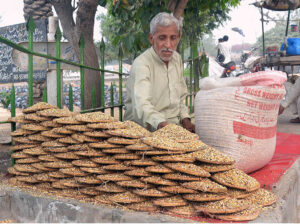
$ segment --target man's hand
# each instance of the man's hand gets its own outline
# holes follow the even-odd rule
[[[183,128],[184,128],[191,132],[195,133],[195,125],[191,123],[190,119],[188,118],[184,118],[182,121]]]
[[[158,129],[162,128],[168,125],[169,123],[167,121],[159,123],[158,127],[156,128]]]
[[[278,113],[278,115],[282,114],[285,109],[282,105],[280,105]]]

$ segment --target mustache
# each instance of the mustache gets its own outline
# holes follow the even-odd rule
[[[172,53],[174,52],[174,50],[167,48],[162,48],[161,51],[168,51]]]

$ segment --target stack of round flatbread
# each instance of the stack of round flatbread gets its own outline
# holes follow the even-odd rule
[[[12,122],[18,122],[22,124],[20,128],[11,133],[14,144],[11,149],[15,165],[8,170],[13,176],[10,180],[11,184],[23,187],[41,190],[65,197],[69,197],[88,202],[124,207],[137,211],[158,212],[181,215],[186,217],[206,214],[212,217],[229,221],[245,221],[255,219],[260,213],[262,207],[271,205],[276,201],[276,197],[273,193],[261,188],[258,181],[235,167],[232,158],[205,144],[194,134],[177,125],[171,124],[152,133],[132,121],[121,122],[107,114],[100,112],[96,112],[81,114],[72,112],[66,109],[59,109],[47,103],[39,103],[23,110],[23,115],[11,119]]]

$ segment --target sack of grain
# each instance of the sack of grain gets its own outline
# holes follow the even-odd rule
[[[286,82],[286,74],[279,71],[266,71],[248,74],[237,77],[233,77],[222,79],[205,78],[200,81],[200,90],[197,94],[195,100],[195,120],[196,132],[202,141],[233,157],[236,161],[236,167],[248,173],[258,169],[266,165],[271,159],[274,153],[276,144],[276,137],[278,110],[281,101],[285,94],[285,89],[282,83]]]

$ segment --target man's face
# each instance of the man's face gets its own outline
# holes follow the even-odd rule
[[[154,49],[154,50],[159,57],[165,62],[166,62],[170,61],[171,57],[172,57],[173,53],[176,49],[180,39],[179,33],[175,24],[166,27],[158,25],[156,31],[154,34],[155,35],[149,34],[149,40]]]

